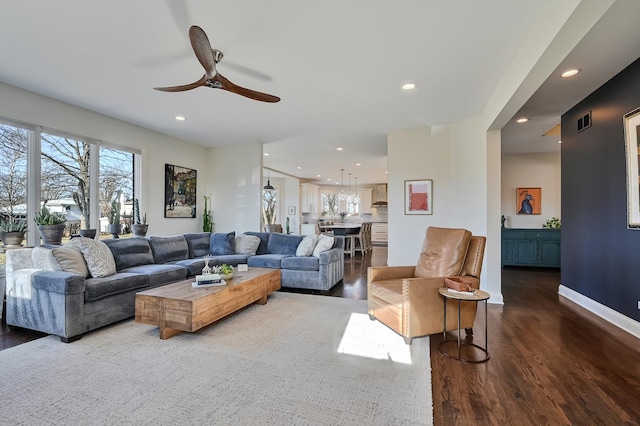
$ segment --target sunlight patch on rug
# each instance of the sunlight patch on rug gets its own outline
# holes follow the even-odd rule
[[[378,321],[374,321],[370,320],[368,314],[352,313],[346,327],[338,348],[338,353],[382,360],[390,360],[394,362],[411,365],[412,361],[410,346],[405,343],[402,337]]]

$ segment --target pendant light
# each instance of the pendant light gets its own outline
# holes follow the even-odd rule
[[[355,204],[359,204],[360,202],[360,200],[357,188],[357,177],[355,177],[355,189],[353,199],[353,203]]]
[[[275,189],[270,183],[270,175],[268,171],[268,181],[267,185],[264,186],[263,189],[270,192],[275,190]]]
[[[338,195],[338,199],[341,200],[345,200],[347,197],[346,193],[344,191],[344,170],[342,167],[341,172],[341,190],[339,194]]]

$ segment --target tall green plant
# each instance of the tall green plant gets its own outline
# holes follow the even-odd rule
[[[213,232],[214,222],[213,224],[212,218],[212,214],[211,209],[208,209],[208,204],[209,198],[208,196],[204,196],[204,201],[203,224],[203,232]]]
[[[136,197],[136,199],[134,199],[134,213],[135,223],[138,224],[146,224],[146,214],[145,212],[143,216],[141,221],[140,214],[139,201]]]
[[[118,190],[113,201],[112,199],[109,219],[109,223],[113,225],[119,224],[121,218],[120,216],[121,206],[120,198],[122,190]]]

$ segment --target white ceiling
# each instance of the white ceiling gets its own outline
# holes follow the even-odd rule
[[[386,181],[386,131],[454,122],[480,112],[546,1],[491,0],[475,1],[406,0],[398,3],[385,0],[304,2],[293,0],[265,1],[148,0],[96,2],[75,0],[4,2],[0,16],[0,81],[205,146],[252,143],[265,143],[265,167],[310,180],[339,179],[342,167],[362,184]],[[557,123],[561,114],[640,55],[640,27],[637,23],[640,1],[618,0],[605,27],[571,55],[572,64],[583,69],[569,89],[551,78],[521,111],[532,119],[524,128],[504,127],[504,152],[531,151],[532,139]],[[217,71],[238,85],[279,96],[283,100],[275,104],[261,103],[227,92],[205,88],[179,93],[154,92],[153,87],[191,83],[202,76],[203,70],[191,50],[187,31],[191,24],[200,25],[208,35],[213,47],[225,53]],[[413,81],[418,86],[413,92],[402,92],[401,85]],[[186,122],[174,121],[175,115],[185,115]],[[544,121],[544,131],[534,127]]]

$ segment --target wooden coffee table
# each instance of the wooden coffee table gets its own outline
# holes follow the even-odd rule
[[[281,274],[279,269],[256,268],[254,267],[245,272],[234,271],[234,276],[226,285],[201,288],[192,288],[193,278],[164,286],[151,289],[137,293],[135,303],[135,322],[158,326],[160,331],[160,339],[167,339],[182,331],[194,332],[254,302],[264,305],[267,301],[267,296],[281,287]]]

